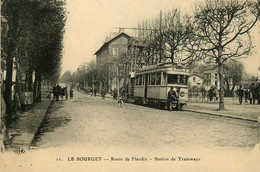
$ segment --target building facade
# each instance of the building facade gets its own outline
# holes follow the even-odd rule
[[[96,60],[97,68],[105,67],[110,69],[106,71],[111,71],[112,66],[112,62],[114,59],[118,59],[128,54],[128,49],[129,41],[131,37],[123,32],[122,32],[108,39],[107,40],[99,49],[95,54],[96,56]],[[119,76],[118,72],[117,70],[115,75],[110,72],[108,73],[107,82],[101,83],[99,83],[101,89],[102,87],[106,89],[108,93],[111,93],[115,88],[119,88],[123,86],[123,78]],[[103,65],[106,64],[108,65]]]
[[[204,82],[203,78],[204,77],[197,74],[193,74],[189,76],[188,83],[190,87],[196,86],[199,87],[203,85],[203,80]]]

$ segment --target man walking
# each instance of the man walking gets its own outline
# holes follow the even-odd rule
[[[241,105],[242,104],[242,100],[244,93],[242,87],[242,85],[240,85],[240,87],[237,91],[237,92],[239,99],[239,104]]]

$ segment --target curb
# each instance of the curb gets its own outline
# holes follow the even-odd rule
[[[29,151],[31,149],[33,149],[31,147],[35,139],[39,132],[42,125],[43,121],[51,108],[54,103],[54,99],[52,99],[49,105],[48,106],[48,107],[43,117],[41,122],[36,131],[34,134],[33,138],[31,140],[29,145],[28,146]]]
[[[243,120],[253,122],[260,122],[260,121],[259,121],[256,119],[242,118],[243,117],[232,116],[221,114],[217,114],[208,112],[196,111],[198,110],[185,109],[185,111],[191,112],[204,114],[209,115],[215,116],[228,118],[235,119]]]

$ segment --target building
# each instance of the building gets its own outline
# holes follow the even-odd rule
[[[112,65],[111,63],[113,59],[117,59],[122,57],[123,55],[127,55],[128,53],[128,49],[129,41],[131,38],[130,36],[123,32],[122,33],[116,34],[111,35],[111,37],[106,39],[106,41],[99,49],[95,54],[96,56],[96,60],[97,68],[104,67],[111,69]],[[112,70],[109,70],[107,83],[105,82],[101,83],[100,81],[99,86],[101,90],[102,86],[108,91],[109,94],[115,88],[119,88],[123,86],[123,79],[118,76],[118,72],[113,75],[110,71]],[[104,65],[104,64],[109,64],[105,66]],[[116,75],[115,77],[113,76]]]
[[[208,90],[209,90],[211,86],[215,86],[218,90],[220,86],[219,84],[219,80],[218,69],[216,65],[211,65],[207,67],[204,70],[204,81],[205,89]]]
[[[95,54],[96,56],[96,60],[97,68],[104,67],[109,68],[107,86],[105,82],[99,84],[100,86],[104,85],[104,87],[109,93],[116,88],[121,88],[126,85],[126,90],[128,90],[127,86],[129,73],[138,71],[145,63],[142,54],[145,45],[143,41],[139,39],[132,37],[123,32],[119,33],[112,33],[109,38],[107,37],[105,42],[99,49]],[[114,59],[121,59],[120,64],[117,64],[116,70],[112,63]],[[107,63],[109,65],[103,65]]]
[[[204,70],[204,85],[206,90],[209,90],[211,86],[215,86],[217,90],[220,88],[220,84],[218,70],[218,66],[216,65],[211,65],[207,67]],[[228,81],[229,85],[233,85],[233,81],[232,78],[225,78],[229,80]],[[226,82],[224,82],[225,86],[225,90],[227,86],[226,87]],[[224,69],[224,70],[228,70],[225,66]]]
[[[203,75],[196,74],[192,74],[189,76],[188,83],[190,87],[197,86],[199,87],[203,85],[203,80],[204,82],[203,77]]]

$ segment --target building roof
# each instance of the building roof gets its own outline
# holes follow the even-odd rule
[[[132,38],[130,36],[123,32],[119,33],[119,34],[108,41],[104,43],[94,55],[96,55],[102,51],[106,46],[107,48],[107,45],[119,37],[124,36],[128,37],[126,38]]]

